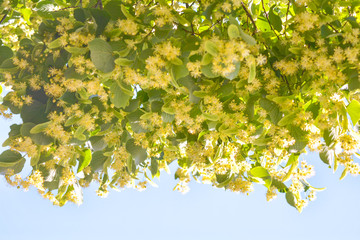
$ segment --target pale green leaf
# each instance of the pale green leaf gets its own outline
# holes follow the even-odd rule
[[[92,158],[92,154],[90,149],[85,149],[80,156],[80,159],[78,168],[77,172],[79,173],[80,172],[90,164]]]
[[[230,39],[232,39],[240,37],[240,32],[238,26],[234,25],[235,24],[230,24],[227,31],[228,31],[228,35]]]
[[[30,131],[31,134],[35,134],[45,131],[47,127],[48,127],[51,122],[49,120],[48,122],[42,123],[37,125],[33,127]]]
[[[54,40],[48,44],[48,48],[53,49],[58,48],[62,46],[60,38],[58,38]]]
[[[255,79],[256,75],[256,65],[255,61],[249,66],[250,70],[249,68],[249,73],[248,82],[250,83]]]
[[[239,29],[240,31],[240,35],[243,40],[248,44],[250,45],[254,45],[256,44],[256,40],[251,36],[247,34],[241,29]]]
[[[357,100],[353,99],[347,107],[347,111],[350,116],[352,121],[354,125],[359,121],[360,117],[360,104]]]
[[[255,167],[250,170],[251,175],[255,177],[262,178],[270,177],[270,175],[268,171],[268,170],[260,166],[256,167]]]
[[[217,46],[213,41],[207,40],[205,43],[205,50],[210,54],[214,56],[217,56],[219,52],[219,50]]]
[[[121,66],[129,66],[135,62],[126,58],[118,58],[115,60],[115,64]]]
[[[97,38],[89,42],[89,47],[91,54],[91,59],[97,69],[105,73],[111,72],[114,68],[115,66],[114,59],[112,55],[112,49],[110,45],[105,41],[103,39]]]

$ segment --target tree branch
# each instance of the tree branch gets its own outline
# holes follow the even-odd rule
[[[241,5],[249,19],[250,19],[254,27],[254,35],[257,31],[257,29],[256,24],[251,15],[249,11],[243,2],[241,0]]]
[[[264,1],[262,0],[261,1],[263,10],[266,18],[269,24],[271,29],[279,40],[280,40],[279,36],[276,34],[275,30],[272,25],[269,19],[269,17],[268,13],[267,13],[264,5]]]

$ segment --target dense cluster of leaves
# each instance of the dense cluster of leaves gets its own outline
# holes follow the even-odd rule
[[[358,176],[360,168],[353,158],[359,156],[360,83],[359,79],[360,27],[357,15],[360,8],[360,2],[351,0],[226,0],[120,0],[0,0],[0,73],[0,82],[11,89],[2,100],[0,112],[5,118],[19,113],[23,123],[12,125],[9,137],[3,145],[11,148],[0,155],[0,171],[12,185],[27,189],[31,185],[35,186],[43,196],[59,206],[69,201],[82,203],[81,187],[86,187],[93,181],[99,182],[98,195],[106,196],[109,187],[117,189],[131,186],[141,190],[164,170],[168,171],[168,164],[176,161],[179,167],[174,176],[179,182],[174,189],[186,193],[191,176],[198,182],[209,183],[216,187],[247,194],[253,190],[253,183],[259,183],[268,188],[267,199],[271,200],[280,192],[285,194],[287,202],[301,211],[308,201],[314,200],[316,189],[306,181],[314,172],[313,167],[301,159],[306,151],[318,151],[320,159],[335,171],[341,165],[343,169],[342,179],[348,173]],[[28,158],[33,171],[26,178],[19,175]]]

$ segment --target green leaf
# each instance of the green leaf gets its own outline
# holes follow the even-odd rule
[[[110,16],[108,12],[107,14],[107,11],[101,9],[97,9],[91,8],[90,11],[91,14],[95,20],[96,24],[96,36],[97,36],[103,33],[104,30],[110,19]]]
[[[337,136],[336,128],[332,128],[330,129],[325,129],[323,135],[323,137],[327,146],[330,146],[336,142]]]
[[[158,171],[158,160],[153,157],[151,159],[151,163],[150,170],[153,177],[156,175],[157,175]]]
[[[250,45],[254,45],[256,44],[256,40],[251,36],[245,33],[245,31],[244,33],[242,29],[238,29],[240,30],[240,35],[243,40],[248,44]]]
[[[289,170],[285,176],[283,177],[282,181],[284,182],[288,180],[291,176],[295,169],[297,169],[299,162],[298,157],[300,156],[298,155],[291,155],[290,160],[289,158],[289,162],[291,160],[292,156],[294,156],[293,161]]]
[[[126,16],[126,18],[133,20],[135,19],[135,17],[131,15],[127,9],[124,5],[121,5],[121,9],[122,13]]]
[[[124,93],[129,96],[131,97],[135,95],[134,94],[133,89],[131,85],[126,85],[125,83],[121,82],[119,83],[118,83],[120,87],[123,92]]]
[[[23,169],[25,162],[25,158],[22,157],[20,153],[11,150],[7,150],[3,152],[2,152],[0,156],[0,174],[5,174],[8,169],[13,169],[15,174],[21,172],[22,168]]]
[[[269,113],[270,117],[271,120],[273,124],[277,124],[282,117],[282,113],[281,113],[279,108],[276,103],[272,101],[265,98],[261,98],[259,102],[261,107],[263,108]]]
[[[294,54],[296,55],[300,55],[303,49],[304,48],[298,47],[292,47],[288,48],[288,50],[289,51]]]
[[[233,83],[232,85],[229,81],[229,83],[223,84],[217,91],[217,92],[220,98],[221,97],[225,97],[230,95],[234,92],[234,88]]]
[[[45,131],[45,130],[49,125],[51,123],[50,121],[48,122],[42,123],[37,125],[33,127],[30,131],[31,134],[35,134]]]
[[[203,98],[209,95],[209,93],[205,91],[193,91],[193,95],[199,98]]]
[[[65,46],[65,50],[75,56],[80,55],[85,55],[89,50],[88,48],[72,47],[67,46],[66,48]]]
[[[348,85],[349,90],[352,91],[359,89],[360,89],[360,81],[358,71],[355,69],[348,69],[344,71],[344,72],[349,80]]]
[[[275,14],[273,10],[275,5],[271,7],[269,13],[269,18],[271,25],[272,23],[273,28],[279,32],[282,30],[282,22],[281,18],[277,15]]]
[[[8,59],[12,57],[13,57],[13,53],[11,49],[9,47],[5,46],[0,46],[0,65],[7,59]]]
[[[254,141],[253,142],[254,145],[259,146],[267,146],[272,140],[272,138],[268,138],[262,137],[263,138],[259,138]]]
[[[123,17],[123,15],[121,11],[121,2],[117,0],[112,0],[108,2],[107,2],[104,8],[110,15],[113,20],[117,20],[121,17]]]
[[[51,144],[54,140],[49,136],[48,136],[41,132],[34,134],[30,133],[30,131],[33,127],[37,126],[35,124],[30,122],[27,122],[23,124],[20,129],[21,135],[30,137],[33,142],[38,145],[47,145]]]
[[[175,114],[175,109],[168,104],[164,104],[162,107],[162,111],[165,113],[172,115]]]
[[[1,63],[0,68],[0,73],[5,72],[15,73],[18,72],[18,67],[14,64],[12,59],[6,59]]]
[[[48,44],[48,48],[53,49],[58,48],[62,46],[61,43],[60,38],[58,38],[54,40]]]
[[[296,160],[297,162],[298,157],[299,159],[299,154],[293,154],[295,153],[291,154],[288,160],[286,165],[284,166],[286,167],[292,165]]]
[[[20,10],[21,13],[24,19],[27,23],[28,25],[32,25],[32,23],[30,21],[30,17],[32,13],[32,10],[28,8],[24,8]]]
[[[90,140],[92,149],[94,151],[100,151],[106,148],[107,146],[107,145],[106,141],[105,141],[103,136],[93,136],[88,140]]]
[[[213,58],[213,55],[209,54],[210,53],[205,53],[202,58],[201,63],[201,65],[206,65],[210,64]]]
[[[280,192],[285,192],[287,190],[287,186],[282,182],[274,178],[272,180],[272,186],[275,186],[278,190]]]
[[[127,106],[131,97],[122,90],[118,83],[114,82],[110,87],[110,99],[114,106],[118,108],[123,108]]]
[[[82,8],[76,8],[74,11],[74,16],[76,20],[81,22],[85,22],[86,18],[85,10]]]
[[[307,133],[300,128],[300,127],[292,125],[287,125],[290,132],[290,134],[295,140],[295,144],[293,145],[289,148],[290,152],[298,153],[304,150],[307,145],[308,142],[307,137]]]
[[[35,156],[31,157],[30,164],[32,166],[36,166],[38,163],[40,159],[40,148],[38,148],[38,154]]]
[[[209,78],[215,78],[219,76],[219,74],[215,74],[212,70],[212,64],[207,64],[209,65],[203,66],[202,65],[201,70],[202,74]]]
[[[291,206],[296,207],[295,205],[296,199],[293,193],[289,191],[287,191],[285,195],[287,203]]]
[[[74,134],[74,137],[79,140],[81,141],[85,141],[86,140],[86,136],[83,134],[85,130],[85,127],[81,126],[79,127],[78,127]]]
[[[230,24],[227,31],[228,31],[228,35],[230,39],[232,39],[240,37],[240,32],[238,26],[234,25],[235,24]]]
[[[320,106],[319,102],[317,102],[310,104],[306,109],[306,111],[310,111],[312,113],[313,117],[313,119],[316,119],[319,114]]]
[[[72,116],[68,118],[64,124],[65,127],[71,126],[72,125],[79,121],[81,118],[80,118],[76,116]]]
[[[215,185],[217,186],[215,187],[222,188],[228,185],[234,178],[234,174],[228,175],[230,174],[225,175],[227,176],[225,180],[224,178],[224,180],[220,182],[218,181],[219,184]],[[216,175],[216,178],[218,178],[218,175]]]
[[[216,44],[213,42],[209,40],[208,39],[205,43],[205,50],[210,54],[213,56],[217,56],[219,52],[219,50]]]
[[[115,60],[115,64],[116,64],[120,66],[129,66],[135,62],[126,58],[118,58]]]
[[[344,179],[346,176],[348,172],[347,168],[345,168],[342,173],[339,179],[340,180]]]
[[[114,59],[112,55],[112,49],[110,45],[105,41],[99,38],[97,38],[89,42],[89,47],[91,54],[91,59],[94,64],[98,70],[102,71],[105,73],[111,72],[114,68],[115,66]]]
[[[347,107],[347,111],[350,116],[352,121],[354,125],[359,121],[360,117],[360,104],[357,100],[353,99]]]
[[[292,123],[296,118],[297,114],[298,113],[292,112],[294,113],[291,113],[283,117],[278,123],[279,126],[285,126]]]
[[[252,63],[251,63],[249,71],[248,83],[250,83],[255,79],[256,75],[256,65],[255,61]]]
[[[31,105],[25,105],[22,107],[20,115],[24,123],[25,122],[31,122],[37,124],[42,123],[48,121],[46,111],[46,104],[43,103],[34,99]]]
[[[320,159],[326,164],[331,166],[334,162],[335,157],[335,153],[334,150],[330,149],[329,150],[326,146],[319,154]]]
[[[186,27],[191,25],[191,24],[187,19],[180,15],[176,15],[176,17],[180,24],[186,26]]]
[[[215,122],[219,120],[219,116],[217,115],[210,114],[206,113],[201,114],[208,120],[213,121]]]
[[[173,65],[171,68],[171,73],[174,80],[176,81],[187,76],[188,76],[189,72],[185,65],[186,64],[181,64],[183,65]]]
[[[130,138],[126,143],[126,149],[132,156],[134,160],[136,165],[137,165],[143,162],[147,159],[147,153],[145,149],[144,149],[140,146],[136,145],[134,139]]]
[[[93,152],[92,157],[90,164],[91,169],[95,172],[96,171],[101,170],[108,157],[104,155],[104,152],[102,151],[95,151],[97,152]]]
[[[90,149],[85,149],[80,156],[80,159],[78,168],[77,172],[79,173],[80,172],[89,165],[92,159],[92,154]]]
[[[250,170],[251,175],[255,177],[262,178],[270,177],[270,175],[268,171],[268,170],[260,166],[256,167],[255,167]]]
[[[183,62],[180,58],[176,57],[175,58],[171,60],[171,63],[175,65],[183,65]]]

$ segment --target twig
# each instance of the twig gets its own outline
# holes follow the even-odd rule
[[[268,13],[267,13],[264,5],[264,1],[262,0],[261,0],[263,10],[266,18],[269,24],[271,29],[279,40],[280,40],[279,36],[277,35],[271,23],[270,22]]]
[[[197,1],[192,2],[189,6],[190,7],[192,7],[195,3]]]
[[[290,95],[292,95],[292,91],[289,83],[287,78],[285,77],[287,76],[283,76],[279,71],[279,74],[282,79],[286,84]],[[265,43],[264,45],[265,47],[271,54],[270,49]],[[274,65],[270,64],[271,69],[272,69],[275,73],[276,71],[273,66]]]
[[[152,33],[155,28],[155,27],[154,25],[147,35],[145,35],[143,39],[145,39],[142,41],[145,41],[147,37],[149,37],[151,33]]]
[[[221,22],[223,19],[220,19],[218,20],[210,26],[207,30],[211,29],[213,27],[217,24]]]
[[[0,25],[6,18],[8,13],[5,13],[5,14],[0,21]]]
[[[95,6],[93,7],[95,8],[99,7],[99,9],[103,9],[102,0],[98,0]]]
[[[288,16],[290,8],[290,4],[291,0],[288,1],[286,16],[286,20],[285,23],[286,23],[284,27],[284,33],[286,39],[286,30],[287,26]]]
[[[333,29],[336,33],[340,32],[331,25],[332,24],[327,23],[327,25]]]
[[[241,1],[242,8],[243,8],[246,14],[251,21],[254,27],[254,35],[257,31],[257,29],[256,24],[251,15],[249,11],[243,2]]]
[[[281,78],[286,82],[290,95],[292,95],[292,91],[290,87],[289,83],[285,75],[284,77],[282,74],[280,74]]]
[[[192,35],[196,35],[200,36],[200,34],[198,33],[193,32],[195,31],[190,31],[182,27],[182,25],[178,23],[174,22],[172,22],[178,26],[180,26],[182,30],[184,30],[186,32],[191,34]]]

